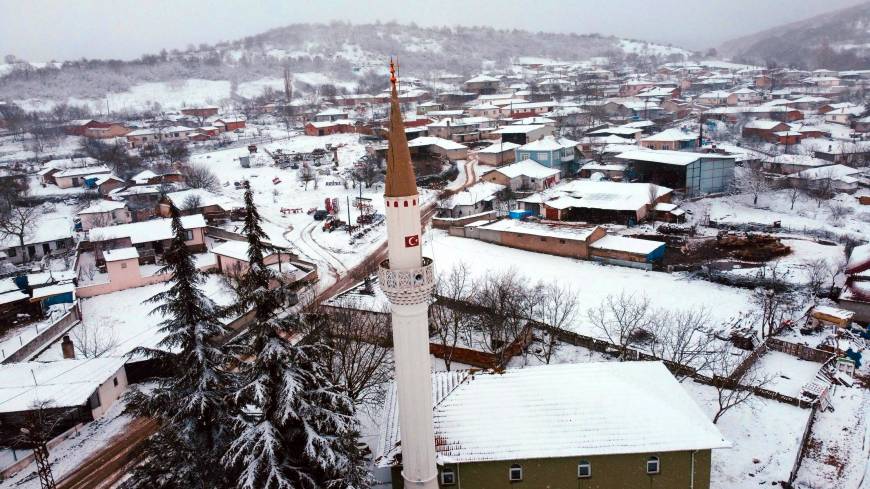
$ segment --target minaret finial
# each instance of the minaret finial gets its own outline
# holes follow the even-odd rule
[[[397,91],[397,81],[396,72],[397,64],[391,57],[390,62],[390,79],[391,85],[389,129],[388,135],[389,139],[387,159],[387,171],[385,185],[385,197],[399,197],[417,195],[416,181],[412,164]]]

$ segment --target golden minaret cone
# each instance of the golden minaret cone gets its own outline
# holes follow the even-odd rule
[[[389,127],[389,138],[387,158],[387,169],[384,196],[389,197],[404,197],[418,194],[415,176],[411,160],[400,107],[398,99],[395,65],[391,59],[390,65],[391,101]]]

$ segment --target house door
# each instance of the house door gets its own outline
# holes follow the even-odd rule
[[[29,245],[27,248],[28,253],[28,257],[31,259],[36,256],[36,249],[34,245]]]
[[[43,243],[42,246],[42,250],[44,255],[46,255],[50,254],[51,248],[50,250],[50,245],[47,243]]]
[[[155,252],[156,255],[161,256],[163,255],[164,251],[164,247],[162,241],[158,241],[153,244],[153,248]]]
[[[550,208],[545,208],[546,213],[545,215],[546,219],[551,220],[559,220],[559,213],[558,209]]]

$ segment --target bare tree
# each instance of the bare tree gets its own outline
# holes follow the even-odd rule
[[[311,326],[315,331],[321,342],[329,346],[322,362],[332,382],[346,386],[349,396],[358,404],[377,405],[383,401],[387,384],[392,378],[390,350],[385,347],[385,338],[390,335],[389,318],[385,311],[368,311],[360,301],[349,299],[339,302],[338,307],[320,308],[310,316],[313,320]]]
[[[648,186],[647,196],[649,209],[649,219],[653,221],[654,217],[655,209],[659,195],[659,188],[657,185],[649,183]]]
[[[21,250],[23,261],[26,262],[33,258],[27,254],[25,247],[25,242],[32,234],[35,226],[39,219],[40,215],[38,207],[27,207],[22,205],[18,205],[9,209],[0,216],[0,233],[7,237],[14,237],[18,239]]]
[[[833,201],[829,201],[828,205],[828,209],[830,213],[832,223],[838,226],[842,224],[843,219],[852,213],[853,209],[849,206],[841,202]]]
[[[813,180],[806,182],[806,192],[817,202],[817,206],[821,207],[822,203],[826,202],[832,198],[835,194],[834,183],[834,171],[832,167],[821,168]]]
[[[556,281],[548,283],[539,285],[538,301],[534,304],[535,312],[534,318],[546,325],[546,330],[542,340],[541,350],[537,354],[538,358],[546,364],[550,363],[558,347],[558,339],[557,332],[564,329],[569,325],[573,323],[576,318],[578,310],[578,293],[568,285],[561,285]]]
[[[77,357],[88,358],[97,358],[115,350],[119,343],[118,337],[113,328],[109,326],[103,327],[92,322],[84,322],[72,330],[71,334]]]
[[[751,406],[756,399],[753,395],[753,389],[763,388],[772,381],[772,377],[761,372],[755,364],[751,365],[747,368],[738,368],[744,356],[735,355],[731,349],[723,349],[713,357],[710,367],[714,377],[714,386],[717,392],[717,409],[712,422],[717,423],[726,412],[740,405]]]
[[[317,174],[316,170],[307,163],[303,163],[301,167],[298,172],[297,177],[300,182],[304,184],[304,189],[307,191],[309,183],[313,181],[315,182],[315,190],[316,188]]]
[[[658,358],[695,370],[703,370],[708,367],[714,347],[715,337],[712,333],[709,311],[703,307],[673,311],[661,310],[657,311],[651,315],[652,332],[654,336],[654,340],[650,348],[652,354]],[[675,376],[681,381],[686,377],[688,370],[675,372]]]
[[[181,167],[181,172],[189,186],[193,188],[199,188],[215,192],[220,189],[220,181],[217,175],[206,165],[199,163],[189,163]]]
[[[444,349],[443,359],[447,371],[450,371],[455,350],[461,338],[466,337],[473,314],[467,308],[469,300],[474,291],[474,284],[466,265],[460,262],[456,264],[446,273],[441,274],[438,278],[435,291],[436,301],[432,306],[430,317],[439,343]]]
[[[824,257],[819,257],[804,260],[802,264],[806,277],[806,288],[814,304],[818,301],[818,295],[822,292],[823,286],[827,281],[831,264]]]
[[[773,261],[760,268],[757,277],[762,284],[752,292],[752,300],[757,305],[761,328],[762,337],[772,335],[778,326],[783,320],[795,312],[799,304],[792,291],[787,279],[789,272],[782,267],[779,261]]]
[[[353,171],[353,177],[360,185],[364,184],[366,189],[370,187],[383,176],[381,165],[377,158],[369,155],[366,155],[359,160],[355,165]]]
[[[479,311],[475,318],[476,332],[482,336],[482,347],[494,356],[498,365],[504,365],[513,353],[508,349],[514,344],[525,341],[524,335],[528,333],[528,316],[524,314],[530,309],[527,305],[528,295],[528,285],[526,279],[517,274],[514,269],[504,272],[486,275],[477,285],[473,300]]]
[[[649,332],[651,328],[651,318],[650,301],[648,297],[644,295],[636,297],[623,291],[618,295],[608,295],[597,307],[588,309],[587,316],[592,325],[609,341],[619,348],[619,361],[625,360],[628,348],[643,332]]]
[[[61,424],[74,414],[74,410],[55,407],[55,401],[38,399],[31,403],[24,417],[24,422],[16,439],[18,443],[32,449],[37,467],[37,475],[40,480],[40,485],[43,489],[54,488],[55,484],[49,460],[48,444],[56,434]]]
[[[796,202],[805,191],[805,186],[803,180],[798,178],[793,178],[788,180],[788,187],[787,185],[788,192],[787,194],[789,199],[790,205],[790,209],[793,210]]]
[[[766,177],[761,169],[748,167],[747,166],[735,181],[735,185],[740,192],[752,195],[753,199],[753,205],[757,206],[759,196],[770,189],[770,185]]]
[[[202,201],[201,196],[195,193],[189,193],[184,199],[181,206],[181,210],[186,211],[194,211],[198,209],[202,206]]]

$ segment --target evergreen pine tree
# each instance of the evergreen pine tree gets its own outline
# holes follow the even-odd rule
[[[255,320],[239,345],[239,358],[250,359],[240,365],[237,372],[238,389],[233,398],[235,418],[235,437],[224,457],[228,470],[233,472],[240,489],[312,489],[331,488],[342,489],[363,488],[369,486],[369,477],[356,444],[357,436],[353,403],[341,387],[330,383],[317,361],[320,356],[319,346],[293,344],[289,338],[301,329],[295,314],[280,317],[282,303],[281,286],[269,292],[269,283],[277,278],[263,262],[268,246],[252,196],[249,190],[245,195],[246,213],[244,230],[248,238],[248,254],[250,268],[240,282],[240,304],[255,308]]]
[[[165,265],[159,272],[172,274],[171,286],[147,300],[157,305],[153,311],[165,317],[159,331],[166,334],[156,348],[138,348],[131,353],[156,360],[166,377],[159,379],[155,388],[150,391],[135,390],[131,392],[129,409],[137,415],[151,417],[159,421],[158,433],[150,438],[145,447],[145,462],[135,469],[127,487],[138,488],[226,488],[225,478],[219,469],[219,461],[227,442],[225,416],[229,379],[224,369],[229,359],[214,341],[228,331],[216,318],[216,305],[200,289],[205,276],[196,268],[192,252],[185,246],[186,232],[182,225],[179,210],[172,204],[170,208],[173,236],[170,245],[164,255]]]

